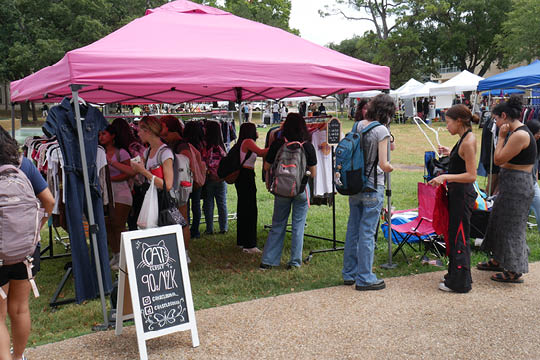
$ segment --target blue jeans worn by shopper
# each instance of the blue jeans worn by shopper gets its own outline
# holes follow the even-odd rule
[[[540,188],[537,181],[534,181],[534,197],[531,206],[531,211],[532,209],[535,215],[536,221],[538,225],[537,227],[539,232],[540,232]]]
[[[268,235],[268,238],[265,244],[262,259],[263,264],[274,266],[279,266],[283,248],[287,222],[292,208],[292,221],[291,254],[288,265],[299,267],[302,262],[302,255],[304,231],[308,208],[308,203],[305,191],[293,198],[275,196],[274,203],[274,208],[272,220],[272,227]]]
[[[83,134],[87,164],[82,164],[77,134],[77,129],[74,111],[71,107],[69,99],[64,98],[61,104],[52,108],[43,127],[44,132],[49,136],[56,135],[60,146],[64,162],[63,170],[66,176],[65,191],[65,208],[72,255],[73,272],[75,283],[76,301],[80,303],[88,299],[96,298],[99,294],[95,262],[93,254],[93,246],[90,246],[90,256],[82,222],[83,211],[87,216],[87,210],[82,170],[82,166],[87,166],[95,221],[98,226],[97,240],[104,288],[105,293],[111,292],[112,286],[108,255],[106,229],[104,220],[103,205],[95,161],[96,160],[98,136],[99,131],[105,128],[108,124],[100,111],[92,107],[81,109],[81,116],[85,118],[82,124]]]
[[[342,273],[344,280],[356,280],[356,285],[363,286],[370,285],[376,282],[377,278],[372,270],[374,255],[374,238],[384,198],[384,185],[377,185],[377,192],[369,192],[356,194],[349,197],[350,214],[347,227],[346,238],[344,249],[344,261]]]
[[[218,218],[220,231],[224,232],[228,230],[227,207],[227,184],[223,181],[213,181],[207,180],[205,186],[205,194],[203,204],[203,209],[205,217],[206,229],[206,233],[213,233],[214,220],[214,198],[216,202],[218,210]]]
[[[188,219],[191,211],[189,211],[190,207],[193,214],[191,221],[191,225],[190,230],[191,238],[200,238],[200,233],[199,229],[201,217],[201,208],[200,203],[202,188],[194,189],[190,195],[188,205]]]

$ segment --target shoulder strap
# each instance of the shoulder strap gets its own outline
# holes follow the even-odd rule
[[[248,149],[247,153],[246,154],[244,159],[241,164],[241,166],[242,168],[244,164],[247,160],[252,154],[252,151]],[[241,148],[240,150],[240,155],[241,153]]]
[[[144,163],[144,167],[146,170],[147,166],[148,158],[150,152],[150,148],[148,148],[144,150],[143,155],[145,160]]]
[[[373,121],[364,128],[361,130],[362,134],[365,134],[370,131],[374,128],[378,126],[383,126],[377,121]]]
[[[160,146],[156,155],[158,160],[160,164],[163,164],[162,155],[163,154],[165,150],[169,148],[168,145],[164,145],[166,146]],[[173,154],[174,156],[174,151]]]

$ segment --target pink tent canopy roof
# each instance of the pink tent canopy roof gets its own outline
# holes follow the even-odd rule
[[[123,102],[128,103],[177,103],[187,101],[254,100],[295,96],[316,95],[389,88],[390,68],[383,66],[373,65],[315,44],[282,30],[238,17],[224,11],[182,0],[178,0],[148,11],[145,15],[90,45],[70,51],[60,61],[10,85],[12,101],[36,101],[57,102],[70,93],[69,84],[86,85],[79,93],[85,100],[97,103]]]

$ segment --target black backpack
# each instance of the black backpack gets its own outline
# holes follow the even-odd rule
[[[228,154],[224,157],[220,161],[217,172],[219,178],[223,179],[229,184],[233,184],[236,180],[244,163],[250,156],[252,152],[250,150],[246,153],[246,157],[242,163],[240,161],[240,143],[237,142],[230,150]]]

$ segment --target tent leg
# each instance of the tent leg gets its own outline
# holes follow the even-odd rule
[[[397,264],[393,263],[392,256],[393,258],[392,245],[392,232],[391,219],[392,215],[391,200],[391,173],[385,173],[386,180],[387,184],[386,197],[387,195],[387,213],[388,235],[388,262],[380,266],[384,269],[392,269],[397,267]],[[387,152],[388,162],[390,162],[391,152],[391,144],[389,140],[388,145]]]
[[[89,182],[88,169],[86,165],[87,164],[80,112],[78,92],[82,87],[81,85],[71,85],[72,95],[75,110],[78,138],[81,156],[83,175],[88,214],[89,231],[94,252],[99,289],[100,296],[104,321],[103,328],[99,327],[93,327],[96,329],[106,330],[109,326],[109,322],[107,313],[103,282],[101,268],[101,264],[99,256],[99,250],[97,245],[96,228],[97,226],[95,222]]]

